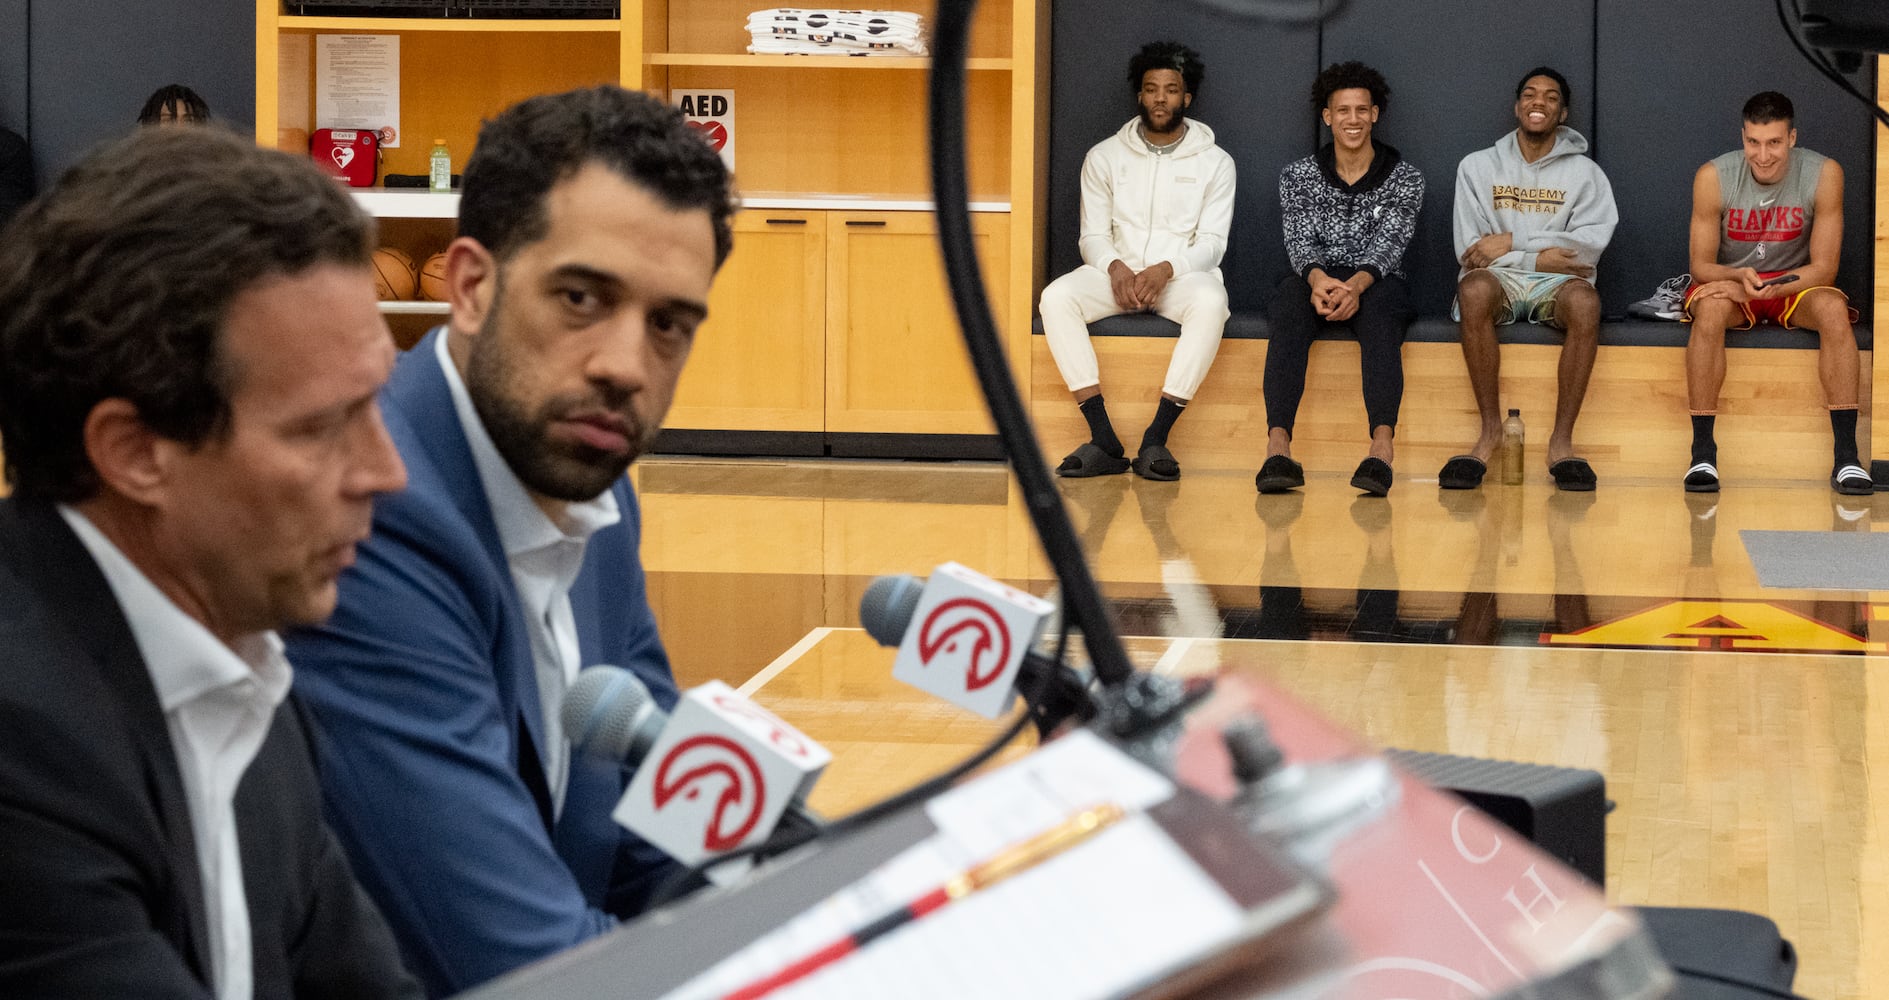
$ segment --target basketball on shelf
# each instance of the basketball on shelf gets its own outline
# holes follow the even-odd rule
[[[440,252],[428,257],[419,270],[418,283],[420,298],[429,301],[447,301],[446,270],[446,252]]]
[[[373,252],[372,261],[375,272],[378,297],[382,301],[400,301],[412,299],[415,289],[415,271],[413,261],[407,253],[397,248],[383,247]]]

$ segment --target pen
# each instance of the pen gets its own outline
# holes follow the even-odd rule
[[[1032,867],[1071,848],[1123,817],[1124,811],[1117,805],[1105,804],[1077,813],[1049,830],[1011,846],[954,877],[914,901],[901,906],[824,947],[759,980],[726,995],[723,1000],[754,1000],[800,979],[866,946],[872,941],[947,904]]]

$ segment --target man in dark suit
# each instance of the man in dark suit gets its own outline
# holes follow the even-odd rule
[[[224,132],[147,131],[93,155],[23,213],[0,255],[0,429],[12,497],[0,504],[0,996],[391,998],[417,995],[390,935],[322,821],[309,726],[287,693],[291,674],[273,628],[320,621],[334,606],[337,577],[368,530],[372,497],[405,481],[375,404],[395,354],[374,297],[371,221],[309,164]]]
[[[409,489],[375,503],[373,537],[341,581],[338,611],[326,625],[289,635],[299,690],[324,730],[323,778],[331,822],[431,994],[451,994],[601,933],[636,911],[673,866],[609,818],[625,782],[618,766],[574,755],[558,721],[563,690],[582,665],[609,663],[635,671],[667,709],[677,693],[647,600],[638,554],[639,512],[625,469],[650,443],[667,411],[718,266],[731,248],[729,176],[715,153],[672,109],[645,95],[606,87],[530,99],[487,122],[465,170],[457,238],[446,252],[451,319],[401,358],[382,398],[390,432],[412,475]]]

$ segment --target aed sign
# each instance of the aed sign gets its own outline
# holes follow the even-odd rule
[[[734,92],[730,90],[689,90],[671,92],[671,102],[681,111],[690,127],[697,129],[719,153],[725,165],[732,171],[735,166],[735,115]]]

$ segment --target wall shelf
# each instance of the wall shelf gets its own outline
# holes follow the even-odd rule
[[[403,190],[391,190],[383,188],[360,188],[351,192],[358,204],[376,218],[457,219],[460,196],[456,193],[434,193],[423,189]]]
[[[314,31],[362,33],[419,32],[464,32],[517,33],[522,32],[619,34],[621,29],[617,19],[478,19],[300,16],[283,15],[277,24],[281,31]]]
[[[778,55],[762,55],[743,53],[698,53],[657,52],[646,55],[645,61],[647,65],[762,68],[872,70],[929,70],[932,61],[927,57]],[[967,69],[974,71],[1010,71],[1015,61],[1009,58],[974,58],[967,61]]]
[[[788,432],[817,443],[827,434],[886,435],[898,440],[990,433],[988,413],[970,370],[943,277],[927,152],[928,57],[750,54],[746,20],[757,6],[733,0],[623,0],[617,19],[545,19],[297,16],[287,0],[256,0],[256,139],[304,156],[316,122],[318,36],[343,33],[399,36],[400,144],[383,152],[381,174],[424,175],[430,139],[443,139],[462,172],[482,122],[529,96],[613,83],[668,99],[710,89],[735,92],[736,187],[745,210],[734,219],[738,248],[713,285],[711,319],[677,390],[671,426],[710,432]],[[977,255],[1013,373],[1021,385],[1031,384],[1031,316],[1041,273],[1050,0],[985,0],[970,27],[965,95],[966,175]],[[358,205],[379,220],[379,244],[421,264],[451,244],[460,207],[459,194],[374,186],[349,190]],[[446,302],[398,301],[378,306],[397,343],[405,347],[452,314]],[[929,19],[936,2],[917,5]]]

